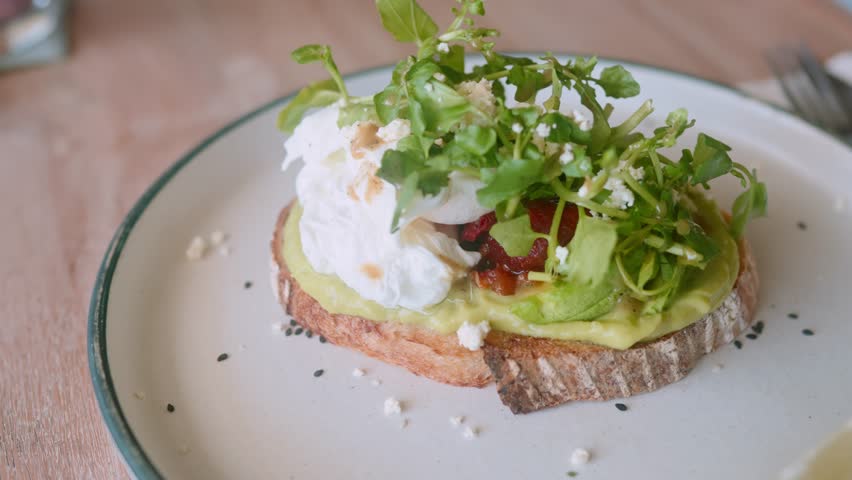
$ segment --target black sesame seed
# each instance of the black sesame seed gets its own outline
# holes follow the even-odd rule
[[[756,340],[758,337],[758,335],[753,333],[750,333],[746,335],[746,338],[753,340]]]
[[[754,332],[758,334],[762,334],[764,327],[764,323],[763,321],[759,321],[751,327]]]
[[[169,403],[168,403],[166,407],[167,411],[170,413],[171,413],[175,411],[175,408],[173,404]]]
[[[803,329],[802,332],[802,334],[806,336],[810,336],[814,335],[814,332],[810,329]]]
[[[741,349],[742,348],[742,344],[739,340],[735,340],[733,343],[737,349]]]
[[[291,327],[292,326],[294,327],[297,326],[297,322],[293,319],[291,319],[289,323]]]
[[[319,336],[319,342],[322,343],[326,343],[327,341],[327,339],[323,336]]]
[[[250,289],[253,285],[253,282],[249,281],[246,281],[244,284],[244,288],[246,289]]]
[[[225,353],[221,353],[217,358],[217,362],[221,362],[226,360],[229,358],[229,354]]]
[[[619,411],[627,411],[628,409],[627,405],[626,405],[622,403],[616,403],[615,406]]]
[[[788,313],[788,318],[793,319],[798,319],[799,317],[798,313],[797,313],[791,312],[793,313]]]
[[[307,338],[311,338],[313,336],[313,332],[311,330],[307,330],[305,331],[305,335]]]
[[[285,331],[285,336],[291,336],[293,333],[293,329],[291,328],[287,328]]]
[[[324,371],[323,369],[317,369],[313,374],[314,377],[319,377],[323,375]]]
[[[805,222],[801,221],[797,222],[797,226],[801,231],[807,230],[807,225]]]
[[[296,328],[294,332],[295,335],[301,335],[303,332],[303,328],[299,327],[300,328]]]

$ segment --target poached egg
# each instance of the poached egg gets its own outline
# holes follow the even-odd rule
[[[436,196],[419,196],[403,219],[397,232],[391,233],[391,225],[397,199],[397,188],[376,176],[384,152],[396,147],[399,140],[411,134],[408,120],[398,119],[384,126],[371,122],[359,122],[341,128],[337,126],[339,105],[332,105],[306,116],[285,143],[286,156],[282,168],[286,169],[300,157],[305,164],[297,177],[297,195],[303,210],[299,227],[304,254],[315,271],[336,276],[361,296],[388,308],[402,308],[421,311],[442,301],[448,294],[453,282],[464,275],[481,258],[478,253],[463,250],[454,236],[442,225],[456,225],[473,221],[489,211],[478,204],[475,192],[484,185],[476,178],[455,172],[451,174],[448,187]]]

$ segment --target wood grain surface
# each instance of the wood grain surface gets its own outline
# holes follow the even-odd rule
[[[98,412],[88,373],[85,333],[88,303],[96,272],[112,233],[140,194],[165,168],[204,137],[233,118],[324,74],[318,67],[294,68],[287,53],[303,42],[331,43],[344,73],[391,62],[409,50],[389,41],[369,0],[268,0],[246,1],[210,0],[79,0],[71,12],[73,54],[62,63],[0,75],[0,329],[0,478],[127,478]],[[582,2],[563,0],[489,0],[487,24],[504,30],[501,49],[591,52],[656,64],[731,83],[768,76],[761,51],[778,43],[805,40],[823,57],[852,47],[852,18],[828,1],[757,0],[753,1],[613,0]],[[441,24],[449,19],[450,0],[428,0],[423,3]]]

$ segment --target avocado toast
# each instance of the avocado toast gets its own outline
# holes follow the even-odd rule
[[[612,104],[600,104],[599,97],[624,98],[639,95],[639,85],[621,65],[598,69],[594,57],[563,62],[549,54],[536,60],[498,54],[491,40],[498,32],[474,26],[472,18],[485,13],[481,1],[461,1],[453,24],[443,33],[414,1],[377,0],[383,25],[399,40],[417,44],[418,54],[400,61],[387,88],[369,97],[350,97],[326,46],[307,45],[292,54],[300,64],[318,60],[328,68],[332,78],[306,87],[281,113],[279,125],[287,134],[285,168],[300,157],[305,164],[297,179],[298,200],[280,213],[272,243],[274,287],[282,306],[300,323],[330,340],[444,383],[481,387],[495,380],[502,401],[519,414],[577,399],[610,399],[658,389],[685,376],[701,356],[729,342],[750,324],[757,300],[758,274],[742,232],[748,219],[765,213],[766,189],[753,172],[731,159],[727,144],[701,133],[692,148],[672,153],[681,135],[695,123],[683,109],[676,110],[654,131],[642,133],[642,122],[654,111],[649,100],[619,123],[614,121]],[[724,174],[740,178],[744,189],[726,218],[704,192],[710,181]],[[485,62],[472,68],[465,65],[465,45],[482,53]]]

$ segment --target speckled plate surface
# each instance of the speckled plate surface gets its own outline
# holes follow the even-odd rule
[[[200,144],[155,182],[122,223],[107,253],[93,294],[89,341],[92,377],[104,418],[130,470],[139,478],[345,478],[350,479],[515,478],[558,479],[575,470],[580,478],[660,479],[773,478],[784,466],[852,417],[852,320],[849,306],[852,224],[852,151],[829,135],[784,112],[710,82],[646,66],[632,65],[631,69],[642,86],[642,98],[654,98],[659,123],[670,109],[686,105],[699,124],[684,139],[690,145],[700,129],[732,145],[736,160],[758,168],[770,191],[770,217],[748,227],[763,280],[758,318],[766,327],[756,340],[741,338],[742,349],[730,345],[706,357],[688,378],[659,391],[624,400],[629,410],[620,412],[611,401],[575,403],[524,416],[513,416],[500,402],[493,388],[478,390],[443,386],[314,338],[276,333],[272,325],[285,319],[269,288],[269,241],[278,211],[294,196],[294,175],[279,172],[283,142],[273,123],[283,98],[239,119]],[[200,261],[188,262],[184,253],[194,235],[208,236],[218,230],[227,233],[227,257],[214,248]],[[377,91],[389,77],[390,69],[374,69],[347,78],[354,94]],[[572,467],[569,456],[576,446],[590,449],[593,461],[582,467]],[[384,417],[383,402],[390,395],[403,401],[402,417]],[[468,440],[447,419],[458,414],[480,434]],[[713,192],[727,206],[733,198],[733,184],[721,184]],[[639,98],[617,104],[622,116],[638,105]],[[365,377],[352,377],[355,367],[366,369]]]

